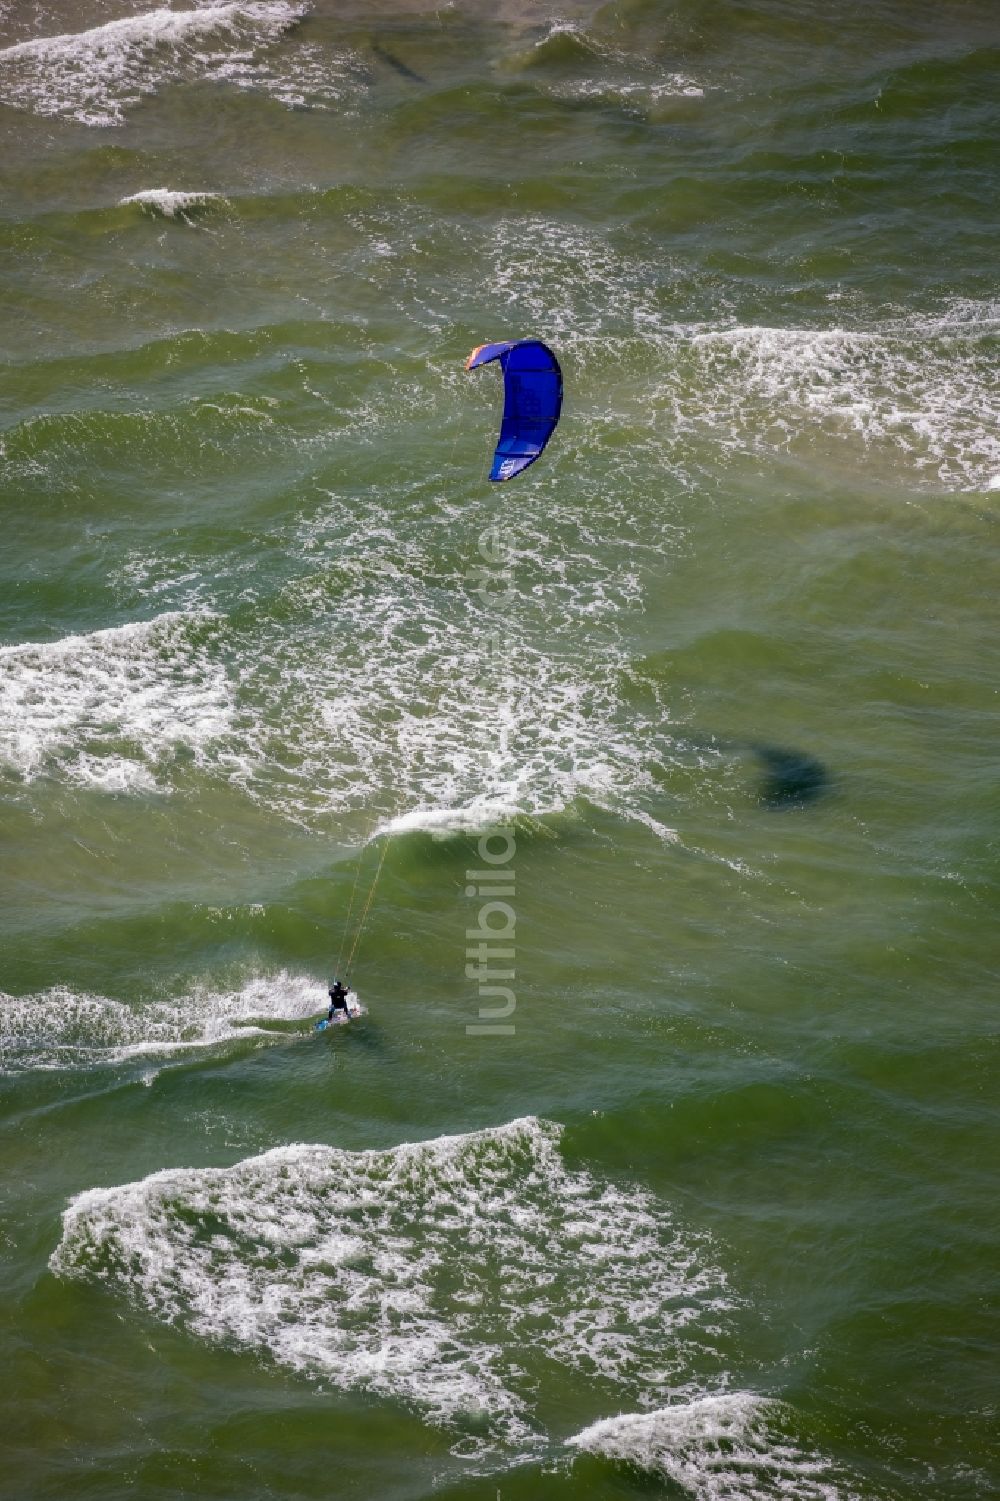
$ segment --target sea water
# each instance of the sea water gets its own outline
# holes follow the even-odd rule
[[[692,1497],[704,1501],[937,1501],[997,1494],[997,702],[1000,315],[996,299],[1000,17],[991,1],[815,5],[756,0],[397,1],[0,0],[0,475],[5,543],[0,557],[0,1147],[0,1490],[12,1497]],[[533,335],[549,342],[565,372],[564,417],[543,459],[509,486],[486,483],[503,398],[497,367],[464,374],[474,344]],[[317,1036],[329,980],[349,962],[368,1014]]]

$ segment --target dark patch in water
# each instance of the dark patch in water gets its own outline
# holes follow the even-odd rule
[[[779,808],[800,807],[817,800],[830,786],[830,776],[825,766],[817,758],[800,751],[753,741],[752,748],[763,765],[766,774],[759,793],[760,802],[768,807]]]
[[[377,43],[372,43],[372,50],[376,57],[407,80],[421,84],[426,84],[427,80],[410,68],[393,54]]]

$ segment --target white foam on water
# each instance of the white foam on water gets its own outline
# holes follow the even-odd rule
[[[611,45],[607,37],[592,35],[581,23],[559,20],[551,23],[547,32],[536,39],[528,52],[517,52],[507,62],[526,66],[533,72],[537,83],[555,98],[585,101],[618,106],[634,113],[648,113],[668,99],[704,97],[705,88],[685,73],[664,73],[648,58]],[[539,78],[538,70],[551,62],[557,63],[558,76],[550,79]]]
[[[853,326],[779,327],[736,322],[725,310],[711,323],[680,322],[673,310],[688,291],[689,270],[637,243],[627,251],[600,232],[535,215],[503,220],[485,244],[471,240],[463,247],[471,280],[495,290],[502,325],[526,333],[545,329],[576,383],[576,409],[597,439],[609,409],[585,408],[590,368],[604,368],[610,356],[642,399],[631,398],[627,418],[634,429],[648,422],[649,438],[677,484],[690,482],[689,468],[713,453],[771,454],[778,448],[801,453],[813,462],[838,449],[861,464],[880,455],[908,482],[954,490],[983,490],[1000,468],[1000,381],[996,378],[1000,307],[995,301],[954,299],[935,312],[857,313]],[[657,453],[635,437],[647,473]]]
[[[578,55],[600,57],[602,50],[580,22],[563,19],[550,20],[547,32],[542,36],[535,38],[532,49],[533,53],[543,58],[563,39],[574,44]]]
[[[606,351],[608,339],[639,332],[652,323],[662,324],[657,290],[669,276],[669,265],[635,253],[626,256],[600,232],[538,215],[519,218],[505,218],[493,231],[484,252],[490,266],[489,281],[499,305],[508,307],[510,324],[517,328],[519,320],[524,331],[547,330],[546,337],[557,340],[557,354],[569,349],[581,357]]]
[[[1000,316],[994,304],[965,304],[936,317],[907,315],[879,321],[867,328],[795,328],[750,326],[677,328],[671,337],[676,360],[668,380],[659,382],[651,397],[678,433],[709,433],[720,447],[751,452],[815,447],[818,436],[859,443],[863,452],[891,453],[909,475],[951,489],[982,489],[1000,461],[1000,385],[996,378],[996,337],[1000,329]]]
[[[402,835],[413,832],[425,832],[441,838],[460,833],[482,833],[500,824],[508,823],[518,815],[519,810],[509,804],[473,801],[465,807],[447,808],[426,807],[413,809],[390,820],[385,826],[384,832],[390,835]]]
[[[561,97],[617,103],[633,108],[648,109],[656,106],[671,98],[703,98],[705,93],[704,87],[688,75],[677,73],[646,81],[631,79],[584,79],[552,85],[552,92]]]
[[[361,74],[352,57],[318,53],[314,46],[299,46],[291,59],[276,60],[269,51],[307,13],[308,5],[280,0],[234,0],[182,10],[161,7],[139,15],[123,17],[82,32],[40,37],[0,50],[0,102],[45,116],[69,117],[92,126],[117,126],[141,99],[172,83],[217,79],[238,87],[263,90],[290,106],[315,98],[338,99],[347,87],[356,88]]]
[[[218,74],[236,87],[263,92],[287,108],[324,109],[349,106],[369,84],[369,74],[362,57],[351,49],[331,51],[329,47],[299,41],[290,55],[254,57],[249,63],[233,60],[218,69]]]
[[[205,764],[209,747],[232,727],[233,699],[224,670],[211,658],[204,636],[209,616],[170,611],[153,619],[45,643],[29,643],[0,647],[0,762],[27,780],[56,771],[75,783],[107,791],[144,792],[158,786],[157,770],[184,749],[197,764]]]
[[[789,1433],[791,1412],[780,1402],[743,1392],[708,1396],[649,1412],[624,1414],[594,1423],[567,1441],[570,1447],[664,1477],[698,1501],[851,1501],[860,1494],[828,1460],[798,1443]]]
[[[283,671],[277,679],[258,639],[239,644],[241,690],[267,709],[240,731],[248,757],[247,791],[306,821],[325,810],[378,807],[390,831],[480,829],[501,818],[560,813],[580,798],[615,807],[649,777],[640,744],[616,725],[618,670],[626,659],[617,621],[639,590],[631,568],[594,550],[591,579],[577,584],[561,541],[544,534],[524,541],[524,551],[510,564],[514,590],[509,608],[480,608],[470,582],[455,571],[477,563],[474,534],[468,557],[433,561],[434,547],[450,547],[453,523],[446,513],[423,525],[421,546],[415,546],[402,515],[374,496],[357,515],[335,495],[329,507],[309,515],[296,546],[316,569],[289,589],[283,623]],[[530,577],[543,577],[552,608],[540,616]],[[581,544],[579,510],[569,520],[575,549]]]
[[[589,55],[601,65],[602,76],[561,79],[549,85],[549,91],[558,97],[601,100],[640,107],[654,105],[669,97],[703,97],[705,88],[686,75],[657,73],[651,68],[649,59],[622,50],[594,37],[576,23],[556,22],[551,26],[549,32],[535,43],[535,52],[544,55],[561,38],[568,38],[577,44],[582,62]]]
[[[47,774],[107,792],[168,793],[191,761],[203,774],[235,783],[263,805],[308,826],[332,811],[374,810],[390,833],[476,831],[521,815],[532,818],[562,811],[581,798],[618,808],[650,780],[641,743],[617,727],[617,674],[627,660],[618,622],[638,599],[639,582],[631,565],[594,547],[585,582],[577,582],[565,539],[579,553],[583,524],[578,501],[562,515],[538,494],[513,572],[511,603],[497,612],[480,607],[463,572],[479,559],[472,532],[468,553],[435,562],[435,549],[451,546],[452,520],[442,513],[414,529],[379,496],[312,507],[287,545],[306,570],[285,587],[279,621],[270,622],[268,604],[241,627],[201,610],[218,588],[184,558],[128,557],[121,584],[159,603],[189,601],[193,608],[168,612],[149,622],[52,643],[0,648],[0,710],[6,711],[0,759],[28,780]],[[533,578],[543,578],[554,609],[539,611]]]
[[[226,1169],[165,1171],[125,1187],[88,1191],[70,1202],[50,1265],[56,1275],[102,1281],[150,1312],[204,1338],[265,1355],[302,1374],[402,1401],[453,1433],[458,1453],[506,1459],[538,1451],[545,1438],[536,1415],[536,1395],[547,1371],[573,1369],[584,1379],[663,1395],[686,1374],[692,1352],[712,1343],[731,1300],[704,1242],[679,1229],[664,1206],[639,1188],[618,1188],[583,1169],[567,1169],[560,1151],[561,1127],[527,1117],[504,1126],[380,1151],[354,1152],[317,1145],[284,1146]]]
[[[128,1003],[103,996],[77,992],[63,986],[23,997],[0,994],[0,1071],[16,1072],[39,1069],[75,1068],[123,1062],[135,1057],[160,1055],[215,1046],[243,1037],[268,1035],[267,1022],[306,1020],[326,1008],[325,992],[313,977],[284,972],[255,976],[233,991],[199,986],[174,999]]]
[[[192,191],[181,191],[162,188],[142,190],[118,200],[122,206],[136,204],[155,214],[171,219],[180,218],[188,222],[190,212],[217,202],[226,202],[219,193]]]

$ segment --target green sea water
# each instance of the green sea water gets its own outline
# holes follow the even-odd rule
[[[1000,14],[992,1],[797,4],[760,0],[409,4],[0,0],[0,482],[5,545],[0,553],[0,1494],[14,1498],[696,1498],[700,1501],[961,1501],[998,1495],[997,1104],[1000,338],[995,269],[1000,117]],[[508,486],[486,482],[503,399],[496,367],[463,372],[473,344],[531,335],[549,341],[564,367],[565,415],[543,459]],[[329,980],[350,956],[366,1014],[346,1029],[314,1034]],[[473,954],[488,901],[513,953],[484,977]]]

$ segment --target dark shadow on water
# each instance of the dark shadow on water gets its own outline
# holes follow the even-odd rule
[[[815,757],[801,751],[759,742],[751,742],[751,747],[763,767],[765,775],[759,791],[759,803],[770,808],[792,808],[805,806],[818,800],[830,787],[831,779],[827,768]]]
[[[371,49],[374,55],[384,64],[401,76],[409,81],[425,85],[428,81],[412,69],[379,43],[373,42]]]

